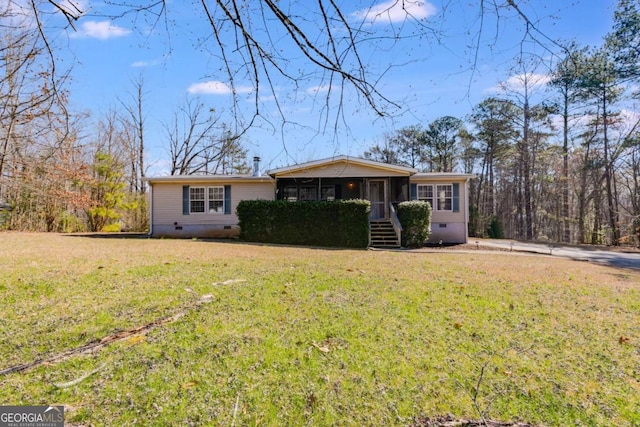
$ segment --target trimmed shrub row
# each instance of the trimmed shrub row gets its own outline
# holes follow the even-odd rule
[[[236,211],[239,220],[240,238],[246,241],[256,242],[319,246],[364,248],[368,246],[369,240],[369,222],[370,202],[366,200],[349,200],[297,202],[257,200],[243,200],[238,205]]]
[[[399,203],[397,209],[398,218],[403,227],[402,236],[402,246],[407,247],[422,247],[428,239],[430,234],[431,208],[429,202],[417,201],[408,201]]]

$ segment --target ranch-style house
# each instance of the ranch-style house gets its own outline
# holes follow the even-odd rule
[[[230,237],[238,235],[238,221],[235,210],[241,200],[286,200],[295,202],[348,199],[365,199],[371,201],[371,246],[399,246],[399,230],[394,205],[406,200],[421,200],[431,202],[432,216],[430,242],[467,243],[469,214],[468,193],[469,181],[474,175],[455,173],[420,173],[416,169],[347,156],[338,156],[324,159],[271,170],[262,175],[259,170],[259,159],[254,157],[254,172],[249,175],[200,175],[153,177],[147,179],[149,186],[150,216],[150,235],[173,237]]]

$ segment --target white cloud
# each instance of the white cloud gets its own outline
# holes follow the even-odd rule
[[[154,61],[136,61],[131,64],[131,67],[137,68],[141,68],[155,65],[158,62]]]
[[[323,85],[319,86],[313,86],[307,89],[306,92],[308,94],[312,94],[310,95],[321,93],[326,93],[330,91],[331,87],[331,85]]]
[[[262,102],[272,102],[277,100],[275,99],[277,99],[275,95],[269,95],[267,96],[263,96],[259,97],[259,101]]]
[[[57,3],[59,7],[68,13],[73,16],[78,16],[86,13],[89,8],[87,0],[63,0]]]
[[[622,108],[619,113],[618,120],[612,120],[610,128],[610,135],[612,139],[624,137],[635,127],[640,123],[640,112]],[[587,128],[591,127],[594,120],[598,119],[597,114],[581,114],[570,118],[570,127]],[[561,130],[563,126],[563,119],[560,114],[552,115],[552,124],[555,129]]]
[[[155,66],[159,64],[161,60],[157,59],[153,59],[155,60],[146,61],[140,60],[141,61],[136,61],[131,64],[131,67],[138,68],[150,67]]]
[[[131,33],[131,30],[116,26],[111,24],[111,21],[103,21],[99,22],[95,21],[84,21],[77,32],[72,34],[72,37],[80,38],[78,37],[94,38],[102,40],[126,36]]]
[[[2,18],[3,24],[9,27],[36,28],[36,22],[32,10],[26,2],[22,1],[0,1],[0,9],[3,15]]]
[[[2,24],[7,27],[19,27],[25,29],[37,28],[38,23],[34,15],[33,7],[36,7],[41,13],[52,14],[65,21],[67,20],[63,16],[63,11],[71,17],[78,18],[89,10],[88,0],[57,0],[54,5],[50,5],[44,10],[39,3],[35,6],[31,5],[29,0],[0,0],[0,13],[2,13]],[[79,37],[76,32],[75,37]]]
[[[501,82],[497,85],[484,90],[485,93],[492,93],[523,92],[526,84],[529,91],[537,89],[542,87],[549,83],[551,76],[547,74],[526,73],[509,77],[506,81]]]
[[[237,86],[234,88],[220,81],[207,81],[209,82],[197,83],[193,84],[188,88],[188,92],[192,94],[221,95],[226,95],[234,93],[249,93],[253,92],[253,88],[248,86]]]
[[[402,22],[409,17],[416,19],[426,19],[436,14],[437,10],[435,6],[427,1],[413,0],[389,0],[366,9],[362,9],[352,13],[352,17],[366,22],[375,23],[391,23]]]

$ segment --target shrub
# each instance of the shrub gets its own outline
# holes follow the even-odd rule
[[[304,202],[272,201],[260,200],[247,200],[239,202],[236,212],[239,220],[240,238],[246,241],[304,245],[346,247],[367,247],[369,240],[369,224],[368,215],[370,211],[370,202],[365,200],[314,201]]]
[[[499,239],[504,239],[504,234],[502,224],[499,218],[495,216],[491,216],[487,228],[487,234],[490,238]]]
[[[420,247],[428,240],[430,233],[431,211],[431,207],[428,202],[418,201],[403,202],[398,204],[398,218],[403,228],[402,235],[402,245],[406,247]]]
[[[101,231],[103,232],[112,233],[118,233],[122,231],[121,228],[121,224],[119,223],[111,223],[113,224],[108,224],[103,227]]]

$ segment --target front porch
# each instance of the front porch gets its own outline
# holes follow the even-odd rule
[[[389,219],[391,216],[390,204],[410,200],[410,191],[409,176],[406,177],[358,177],[336,178],[276,178],[276,196],[277,200],[300,201],[324,201],[358,199],[370,200],[371,205],[370,220]]]
[[[306,179],[284,178],[276,181],[276,189],[277,199],[295,202],[302,201],[324,201],[358,199],[369,200],[371,204],[370,221],[370,247],[401,247],[401,227],[392,204],[409,200],[409,177],[362,178],[355,177],[351,178],[314,178]]]
[[[386,164],[364,159],[340,156],[332,159],[326,159],[269,171],[270,176],[275,180],[276,190],[276,199],[300,202],[309,201],[322,201],[360,199],[368,200],[371,205],[370,218],[370,242],[371,246],[399,247],[401,228],[392,204],[411,200],[411,192],[410,177],[416,173],[415,169],[402,166]]]

